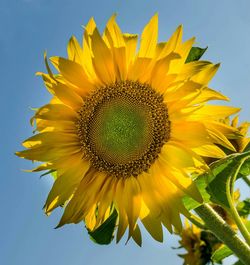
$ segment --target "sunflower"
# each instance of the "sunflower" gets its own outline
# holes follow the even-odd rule
[[[225,124],[221,120],[239,111],[239,108],[206,104],[210,100],[229,100],[225,96],[206,86],[218,69],[219,65],[204,61],[196,61],[185,63],[194,42],[194,37],[182,43],[182,26],[179,26],[167,42],[158,43],[158,16],[154,15],[144,29],[140,39],[140,46],[137,50],[138,35],[122,33],[113,15],[109,20],[102,36],[99,32],[92,17],[84,29],[82,45],[73,36],[67,45],[68,58],[51,57],[50,61],[57,70],[57,74],[52,73],[45,53],[45,62],[48,73],[38,73],[43,79],[46,87],[53,96],[50,102],[37,110],[31,121],[36,123],[36,134],[22,143],[26,149],[17,153],[21,158],[44,162],[32,171],[48,170],[56,175],[54,184],[45,203],[45,211],[47,215],[59,206],[64,205],[65,209],[58,226],[84,221],[89,230],[93,230],[100,226],[115,210],[118,214],[116,239],[118,243],[128,227],[128,238],[133,237],[138,244],[141,238],[138,219],[156,240],[163,241],[162,229],[164,225],[171,233],[173,226],[178,230],[182,228],[180,213],[189,215],[181,200],[185,193],[198,201],[202,201],[201,195],[190,177],[192,172],[201,172],[208,169],[203,157],[222,158],[225,154],[220,146],[235,150],[228,139],[236,137],[237,129]]]
[[[187,252],[183,254],[179,254],[178,256],[184,259],[183,265],[205,265],[210,264],[212,255],[218,248],[222,246],[222,243],[210,232],[206,230],[202,230],[191,223],[191,226],[186,219],[185,221],[185,226],[180,234],[181,240],[179,241],[180,247],[178,248],[184,248]]]
[[[250,125],[250,123],[248,122],[243,122],[239,125],[238,126],[239,120],[239,116],[235,116],[231,122],[231,126],[238,129],[238,130],[241,135],[235,139],[232,139],[231,141],[235,148],[237,152],[242,152],[246,149],[250,142],[250,137],[248,136],[248,132]],[[230,123],[228,118],[225,122],[228,124]]]

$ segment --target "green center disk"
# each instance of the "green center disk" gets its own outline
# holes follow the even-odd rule
[[[98,155],[109,162],[114,163],[127,163],[135,159],[138,159],[148,148],[153,136],[152,129],[152,119],[149,111],[146,105],[131,101],[126,98],[116,98],[99,105],[96,111],[95,116],[91,122],[90,131],[90,139],[92,144]]]

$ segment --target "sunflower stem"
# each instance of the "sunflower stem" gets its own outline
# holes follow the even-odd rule
[[[228,179],[232,181],[227,181],[226,186],[226,193],[228,201],[230,207],[230,211],[235,222],[242,235],[250,247],[250,234],[247,229],[242,220],[235,206],[233,193],[234,189],[234,184],[241,167],[246,160],[249,159],[249,156],[248,156],[243,159],[242,160],[238,166],[231,180],[230,178]]]
[[[208,204],[203,204],[195,209],[196,212],[201,218],[204,222],[208,229],[220,240],[232,250],[235,254],[241,261],[242,263],[247,265],[250,264],[250,248],[235,232]]]

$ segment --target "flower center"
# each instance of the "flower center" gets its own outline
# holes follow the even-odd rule
[[[98,89],[86,98],[84,104],[79,112],[79,118],[76,123],[84,157],[90,160],[93,166],[99,171],[104,171],[111,175],[118,177],[123,177],[136,176],[149,168],[158,156],[162,146],[169,139],[170,131],[170,123],[168,119],[167,107],[163,102],[162,96],[158,94],[148,85],[130,81],[121,81]]]
[[[107,161],[111,163],[128,163],[135,159],[146,151],[152,140],[152,136],[151,132],[152,128],[152,119],[149,110],[142,104],[135,103],[128,98],[121,98],[119,97],[103,103],[96,109],[95,118],[91,121],[89,137],[94,149]]]

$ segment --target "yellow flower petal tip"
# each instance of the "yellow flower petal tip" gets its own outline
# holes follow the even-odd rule
[[[182,197],[186,194],[201,202],[201,197],[190,176],[195,172],[202,172],[207,169],[206,158],[217,158],[225,155],[220,147],[230,145],[229,139],[234,137],[237,130],[221,121],[240,110],[236,108],[206,104],[213,99],[226,100],[226,96],[206,87],[220,65],[202,61],[197,61],[187,64],[185,62],[194,42],[194,38],[183,43],[182,36],[183,25],[180,25],[169,40],[163,43],[158,43],[158,13],[153,16],[142,32],[139,46],[137,34],[123,33],[115,21],[116,13],[109,20],[102,36],[99,32],[92,17],[84,29],[82,46],[74,36],[70,39],[67,49],[69,58],[51,57],[50,61],[56,69],[56,73],[52,73],[45,51],[44,56],[47,73],[36,72],[43,78],[45,86],[52,95],[52,101],[36,110],[31,122],[36,124],[35,135],[24,142],[25,151],[15,153],[20,157],[44,163],[33,171],[48,170],[56,173],[55,181],[46,201],[44,209],[48,215],[59,206],[65,205],[63,216],[57,227],[70,223],[84,222],[89,229],[94,230],[106,221],[115,207],[118,214],[117,225],[117,242],[121,239],[128,227],[130,236],[140,245],[141,237],[138,221],[139,219],[152,236],[159,241],[163,241],[162,224],[171,232],[173,228],[182,229],[180,214],[188,214],[182,203]]]

